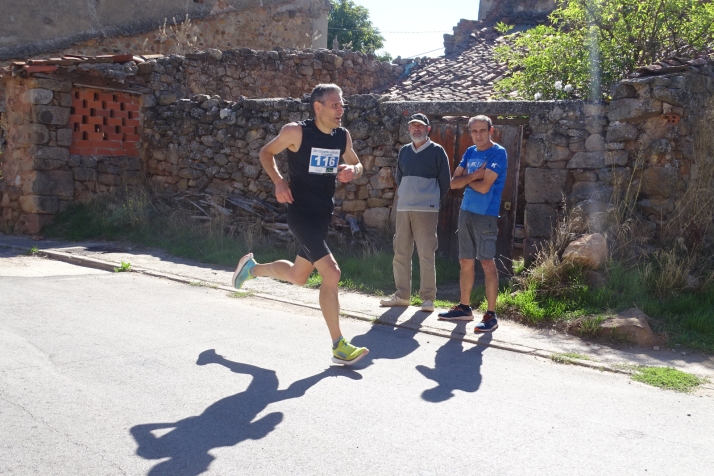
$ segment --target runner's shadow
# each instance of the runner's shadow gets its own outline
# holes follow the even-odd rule
[[[454,396],[454,390],[460,390],[466,392],[476,392],[480,386],[481,382],[480,368],[482,364],[482,353],[486,346],[490,342],[492,337],[490,333],[482,335],[478,340],[479,345],[464,351],[461,338],[465,333],[466,322],[459,322],[453,331],[450,339],[436,352],[434,365],[433,369],[420,365],[415,368],[425,377],[437,383],[436,387],[425,390],[422,394],[422,398],[427,401],[436,403],[445,401]]]
[[[379,317],[379,322],[371,326],[367,333],[352,338],[351,343],[357,346],[370,348],[370,353],[355,365],[360,368],[368,367],[377,359],[385,359],[392,360],[405,357],[417,349],[420,345],[415,338],[417,331],[412,329],[418,329],[423,321],[430,315],[418,310],[406,321],[397,326],[398,319],[409,308],[401,307],[392,307]]]
[[[148,475],[197,475],[207,470],[214,457],[209,454],[210,450],[220,447],[233,446],[243,441],[260,439],[271,433],[284,418],[281,412],[270,413],[256,420],[256,416],[272,403],[302,397],[307,390],[324,378],[342,376],[357,380],[363,378],[358,373],[343,367],[331,367],[316,375],[292,383],[287,389],[278,390],[279,382],[275,371],[228,360],[211,349],[203,352],[198,356],[197,365],[219,364],[236,373],[251,375],[253,379],[246,390],[213,403],[201,415],[189,417],[173,423],[153,423],[137,425],[130,430],[138,445],[136,454],[146,459],[169,459],[159,463],[152,468]],[[161,430],[161,437],[151,432]]]

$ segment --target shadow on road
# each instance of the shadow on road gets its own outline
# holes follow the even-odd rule
[[[357,346],[369,348],[370,353],[355,365],[360,368],[368,367],[377,359],[387,359],[391,360],[405,357],[417,349],[420,345],[415,338],[417,331],[412,329],[419,329],[420,325],[430,314],[417,310],[407,321],[401,322],[400,327],[396,326],[397,319],[409,308],[403,307],[391,307],[379,317],[379,323],[371,326],[367,333],[352,338],[350,342]]]
[[[424,377],[437,383],[436,387],[425,390],[422,394],[422,398],[427,401],[436,403],[445,401],[454,396],[454,390],[460,390],[466,392],[476,392],[480,386],[481,382],[480,368],[482,363],[482,353],[492,338],[490,333],[482,335],[478,340],[479,345],[464,351],[462,337],[465,333],[466,322],[459,322],[452,332],[451,337],[435,354],[434,369],[421,365],[415,367]]]
[[[232,446],[249,439],[257,440],[266,436],[281,423],[284,415],[280,412],[270,413],[255,421],[255,417],[271,403],[302,397],[307,390],[324,378],[341,376],[357,380],[362,378],[359,373],[344,367],[331,367],[318,374],[292,383],[287,389],[278,390],[279,382],[275,371],[228,360],[211,349],[203,352],[198,356],[197,365],[219,364],[236,373],[251,375],[253,379],[245,391],[222,399],[209,406],[201,415],[189,417],[173,423],[153,423],[137,425],[130,430],[138,445],[137,455],[150,460],[168,458],[152,468],[148,475],[197,475],[207,470],[214,457],[208,453],[212,448]],[[171,429],[167,433],[157,437],[151,431]]]

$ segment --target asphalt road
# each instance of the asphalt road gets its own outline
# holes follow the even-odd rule
[[[321,317],[314,311],[254,298],[235,299],[220,290],[187,285],[131,273],[107,273],[38,258],[13,256],[0,250],[0,302],[0,474],[87,475],[299,474],[381,475],[524,474],[572,475],[633,474],[711,475],[714,464],[714,399],[659,390],[630,381],[627,376],[562,365],[529,356],[360,321],[343,320],[343,332],[356,343],[371,348],[369,356],[353,369],[330,365],[329,337]]]

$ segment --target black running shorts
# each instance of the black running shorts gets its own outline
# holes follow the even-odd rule
[[[298,256],[310,261],[312,264],[331,253],[326,242],[329,227],[332,217],[332,213],[309,213],[291,210],[289,207],[287,215],[287,221],[290,230],[298,242]]]

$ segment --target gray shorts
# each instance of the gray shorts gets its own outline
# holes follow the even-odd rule
[[[497,217],[478,214],[465,210],[461,209],[459,213],[458,228],[459,254],[459,259],[491,260],[495,258],[496,252],[496,244],[498,232],[497,221]]]

